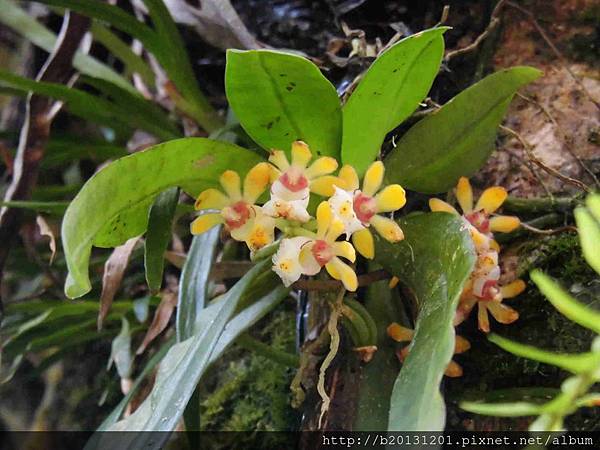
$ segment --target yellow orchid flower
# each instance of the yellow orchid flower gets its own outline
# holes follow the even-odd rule
[[[265,191],[270,180],[270,166],[266,163],[259,163],[250,170],[244,180],[242,193],[241,180],[237,172],[230,170],[225,171],[219,179],[224,192],[213,188],[208,189],[200,193],[195,203],[195,210],[218,210],[218,213],[205,213],[196,218],[191,224],[191,234],[201,234],[219,224],[224,224],[234,240],[245,242],[249,249],[253,252],[272,242],[274,238],[274,231],[275,223],[274,219],[264,214],[261,207],[255,204],[260,195]]]
[[[316,238],[304,245],[300,254],[300,260],[306,275],[316,275],[324,266],[333,279],[341,280],[347,291],[356,291],[358,284],[357,276],[352,267],[343,262],[340,256],[352,262],[356,259],[355,249],[349,242],[337,240],[344,230],[343,223],[335,218],[328,202],[324,201],[317,207],[317,227]]]
[[[299,279],[302,274],[312,276],[320,272],[323,266],[334,279],[341,280],[348,291],[354,291],[358,288],[357,276],[353,269],[339,258],[342,257],[354,263],[356,257],[354,249],[350,243],[336,240],[343,233],[343,224],[332,216],[331,210],[327,202],[322,202],[317,209],[317,231],[313,237],[302,236],[283,239],[277,252],[273,257],[273,269],[281,278],[286,287]]]
[[[336,170],[338,166],[337,160],[331,157],[322,157],[317,159],[309,166],[312,156],[309,146],[301,141],[295,141],[291,147],[292,159],[290,163],[284,152],[280,150],[272,150],[270,158],[273,181],[271,188],[271,198],[263,207],[264,213],[272,217],[307,222],[310,218],[307,209],[310,192],[314,192],[320,195],[328,196],[333,194],[333,177],[326,176]]]
[[[388,336],[397,342],[411,342],[413,338],[414,334],[413,330],[402,326],[394,322],[388,326],[387,331]],[[470,344],[468,340],[458,335],[455,335],[455,341],[454,354],[460,354],[465,352],[470,349]],[[463,373],[462,367],[457,363],[455,361],[451,360],[445,370],[445,375],[449,377],[460,377]],[[408,345],[397,351],[397,355],[401,362],[404,362],[409,352],[409,347]]]
[[[334,195],[328,200],[335,215],[344,225],[346,234],[352,236],[352,241],[357,251],[366,258],[370,259],[374,258],[374,244],[372,235],[368,227],[372,225],[383,238],[391,242],[398,242],[404,238],[402,230],[395,221],[380,214],[395,211],[403,207],[407,201],[404,189],[398,184],[389,185],[381,190],[385,169],[381,161],[376,161],[370,165],[365,174],[361,191],[359,187],[359,180],[355,169],[348,165],[343,166],[339,172]]]
[[[494,232],[509,232],[519,227],[520,223],[519,218],[512,216],[494,215],[495,211],[503,204],[507,197],[507,191],[502,187],[496,186],[485,189],[474,206],[473,191],[469,180],[465,177],[461,177],[458,182],[456,189],[456,197],[463,213],[463,217],[482,234],[489,235]],[[453,214],[460,215],[456,209],[447,203],[437,198],[430,198],[429,203],[430,209],[435,212],[440,211],[448,212]],[[492,243],[495,247],[497,244]]]

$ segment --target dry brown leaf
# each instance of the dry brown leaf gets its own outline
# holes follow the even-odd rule
[[[157,308],[151,324],[146,334],[142,343],[135,353],[139,355],[143,353],[147,347],[167,326],[177,304],[177,293],[170,291],[165,291],[161,292],[162,298],[160,303]]]
[[[55,236],[51,228],[45,219],[41,215],[37,215],[36,222],[38,226],[40,234],[49,238],[49,246],[51,251],[50,266],[55,258],[56,252],[56,241]]]
[[[101,329],[104,320],[109,311],[116,293],[121,284],[125,270],[128,264],[132,251],[140,238],[139,236],[130,239],[120,246],[115,248],[105,264],[102,282],[102,290],[100,300],[100,309],[97,324],[99,330]]]

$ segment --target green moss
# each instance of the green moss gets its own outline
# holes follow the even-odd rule
[[[235,347],[226,352],[221,361],[212,369],[207,381],[209,390],[203,397],[207,399],[202,403],[201,426],[203,430],[244,431],[281,431],[298,429],[299,421],[298,412],[292,409],[290,403],[291,397],[289,387],[294,371],[262,356]],[[293,311],[289,310],[279,311],[261,321],[256,327],[255,337],[277,349],[294,353],[295,337],[295,319]]]

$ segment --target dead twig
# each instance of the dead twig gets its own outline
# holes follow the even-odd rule
[[[26,116],[14,162],[14,168],[13,177],[4,197],[4,201],[28,200],[37,181],[40,162],[44,156],[46,143],[49,137],[51,123],[62,104],[46,97],[30,93],[27,101]],[[89,27],[90,22],[88,18],[67,11],[64,16],[63,23],[54,49],[36,77],[37,81],[60,83],[68,83],[74,73],[72,66],[72,59]],[[0,211],[0,240],[3,244],[0,248],[0,281],[9,250],[19,227],[22,217],[22,211],[14,208],[3,207]],[[2,310],[0,301],[0,320]]]
[[[446,55],[444,59],[447,62],[456,57],[465,54],[469,53],[476,50],[481,44],[500,23],[500,19],[496,17],[493,17],[484,31],[470,44],[466,47],[450,51]]]
[[[540,229],[522,222],[521,227],[531,232],[538,234],[547,235],[551,235],[569,231],[577,232],[577,228],[574,226],[565,226],[553,229]]]
[[[586,192],[591,192],[590,188],[584,183],[576,179],[566,176],[557,170],[546,165],[534,155],[532,146],[527,141],[524,137],[514,130],[506,126],[500,125],[500,129],[516,138],[521,144],[525,150],[527,155],[530,160],[544,171],[566,183],[573,185]]]

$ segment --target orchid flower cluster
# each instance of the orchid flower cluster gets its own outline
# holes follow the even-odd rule
[[[221,190],[211,188],[200,193],[195,203],[195,209],[204,212],[191,223],[192,234],[200,234],[222,223],[236,241],[245,242],[252,254],[275,240],[275,229],[283,235],[278,250],[273,257],[273,269],[281,278],[285,286],[291,285],[303,275],[316,275],[324,267],[331,277],[342,282],[347,291],[356,291],[358,284],[357,275],[349,263],[355,263],[356,252],[369,259],[374,258],[374,242],[370,226],[385,239],[391,242],[398,242],[404,237],[398,223],[381,214],[399,210],[406,202],[405,190],[396,183],[383,188],[384,164],[376,160],[366,171],[361,188],[356,170],[348,165],[343,166],[337,175],[332,175],[338,168],[337,160],[330,157],[321,157],[314,160],[309,146],[300,140],[291,145],[291,162],[282,150],[272,150],[268,162],[259,163],[250,170],[243,181],[235,171],[226,170],[220,178]],[[326,198],[317,207],[314,219],[309,212],[310,193]],[[262,206],[258,204],[270,183],[270,198]]]
[[[520,224],[518,217],[497,215],[495,213],[505,201],[507,193],[504,188],[497,186],[486,188],[474,206],[473,191],[468,178],[461,177],[456,188],[456,197],[462,211],[462,215],[451,205],[437,198],[431,198],[429,202],[430,209],[435,212],[447,212],[461,217],[473,241],[476,254],[475,266],[463,289],[455,316],[454,325],[458,325],[466,319],[474,307],[478,305],[478,328],[485,333],[490,332],[488,310],[499,323],[508,324],[517,320],[519,316],[517,311],[502,303],[503,299],[518,296],[526,287],[523,280],[518,279],[507,284],[500,285],[501,270],[499,264],[500,245],[494,240],[494,232],[509,232],[515,230]],[[397,342],[411,342],[415,331],[395,323],[391,323],[387,329],[387,335]],[[470,343],[463,336],[455,335],[455,354],[463,353],[470,348]],[[462,367],[452,359],[446,368],[445,375],[451,377],[460,377],[463,372]],[[409,351],[409,345],[397,351],[398,358],[403,362]]]

